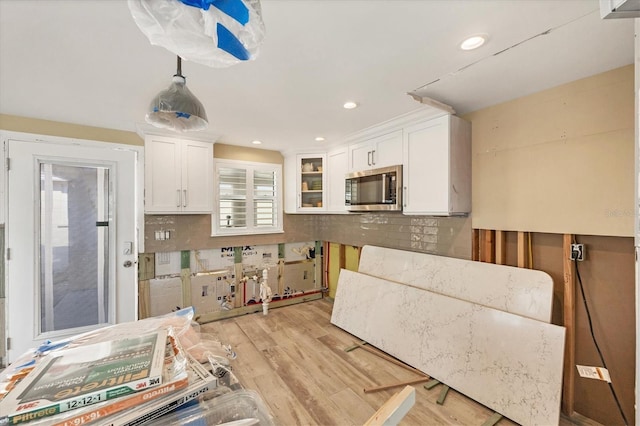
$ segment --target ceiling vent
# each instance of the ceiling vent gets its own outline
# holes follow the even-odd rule
[[[600,0],[600,14],[602,19],[623,18],[640,18],[640,0]]]

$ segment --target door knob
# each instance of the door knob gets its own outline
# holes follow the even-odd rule
[[[133,264],[133,262],[129,260],[126,260],[123,265],[124,267],[128,268],[132,266]]]

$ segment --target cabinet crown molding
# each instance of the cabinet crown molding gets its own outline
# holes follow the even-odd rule
[[[402,115],[398,116],[358,131],[349,135],[342,140],[342,144],[347,144],[359,140],[365,139],[371,136],[376,136],[406,127],[408,125],[416,122],[428,120],[440,117],[446,115],[451,115],[446,112],[432,107],[423,107]]]

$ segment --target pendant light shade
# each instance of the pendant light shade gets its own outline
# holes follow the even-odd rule
[[[202,104],[191,92],[186,86],[186,80],[181,71],[181,59],[178,55],[177,60],[177,73],[173,76],[172,81],[168,89],[162,91],[157,95],[152,100],[145,118],[147,122],[157,127],[168,129],[181,132],[202,130],[208,127],[208,122],[206,113]]]

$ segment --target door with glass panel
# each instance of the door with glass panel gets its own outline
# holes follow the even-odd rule
[[[137,311],[136,258],[136,151],[123,149],[110,149],[108,144],[85,146],[9,139],[6,145],[10,167],[7,180],[8,205],[7,210],[7,308],[9,347],[8,356],[10,362],[29,348],[38,346],[45,340],[57,341],[72,335],[119,322],[135,320]]]

